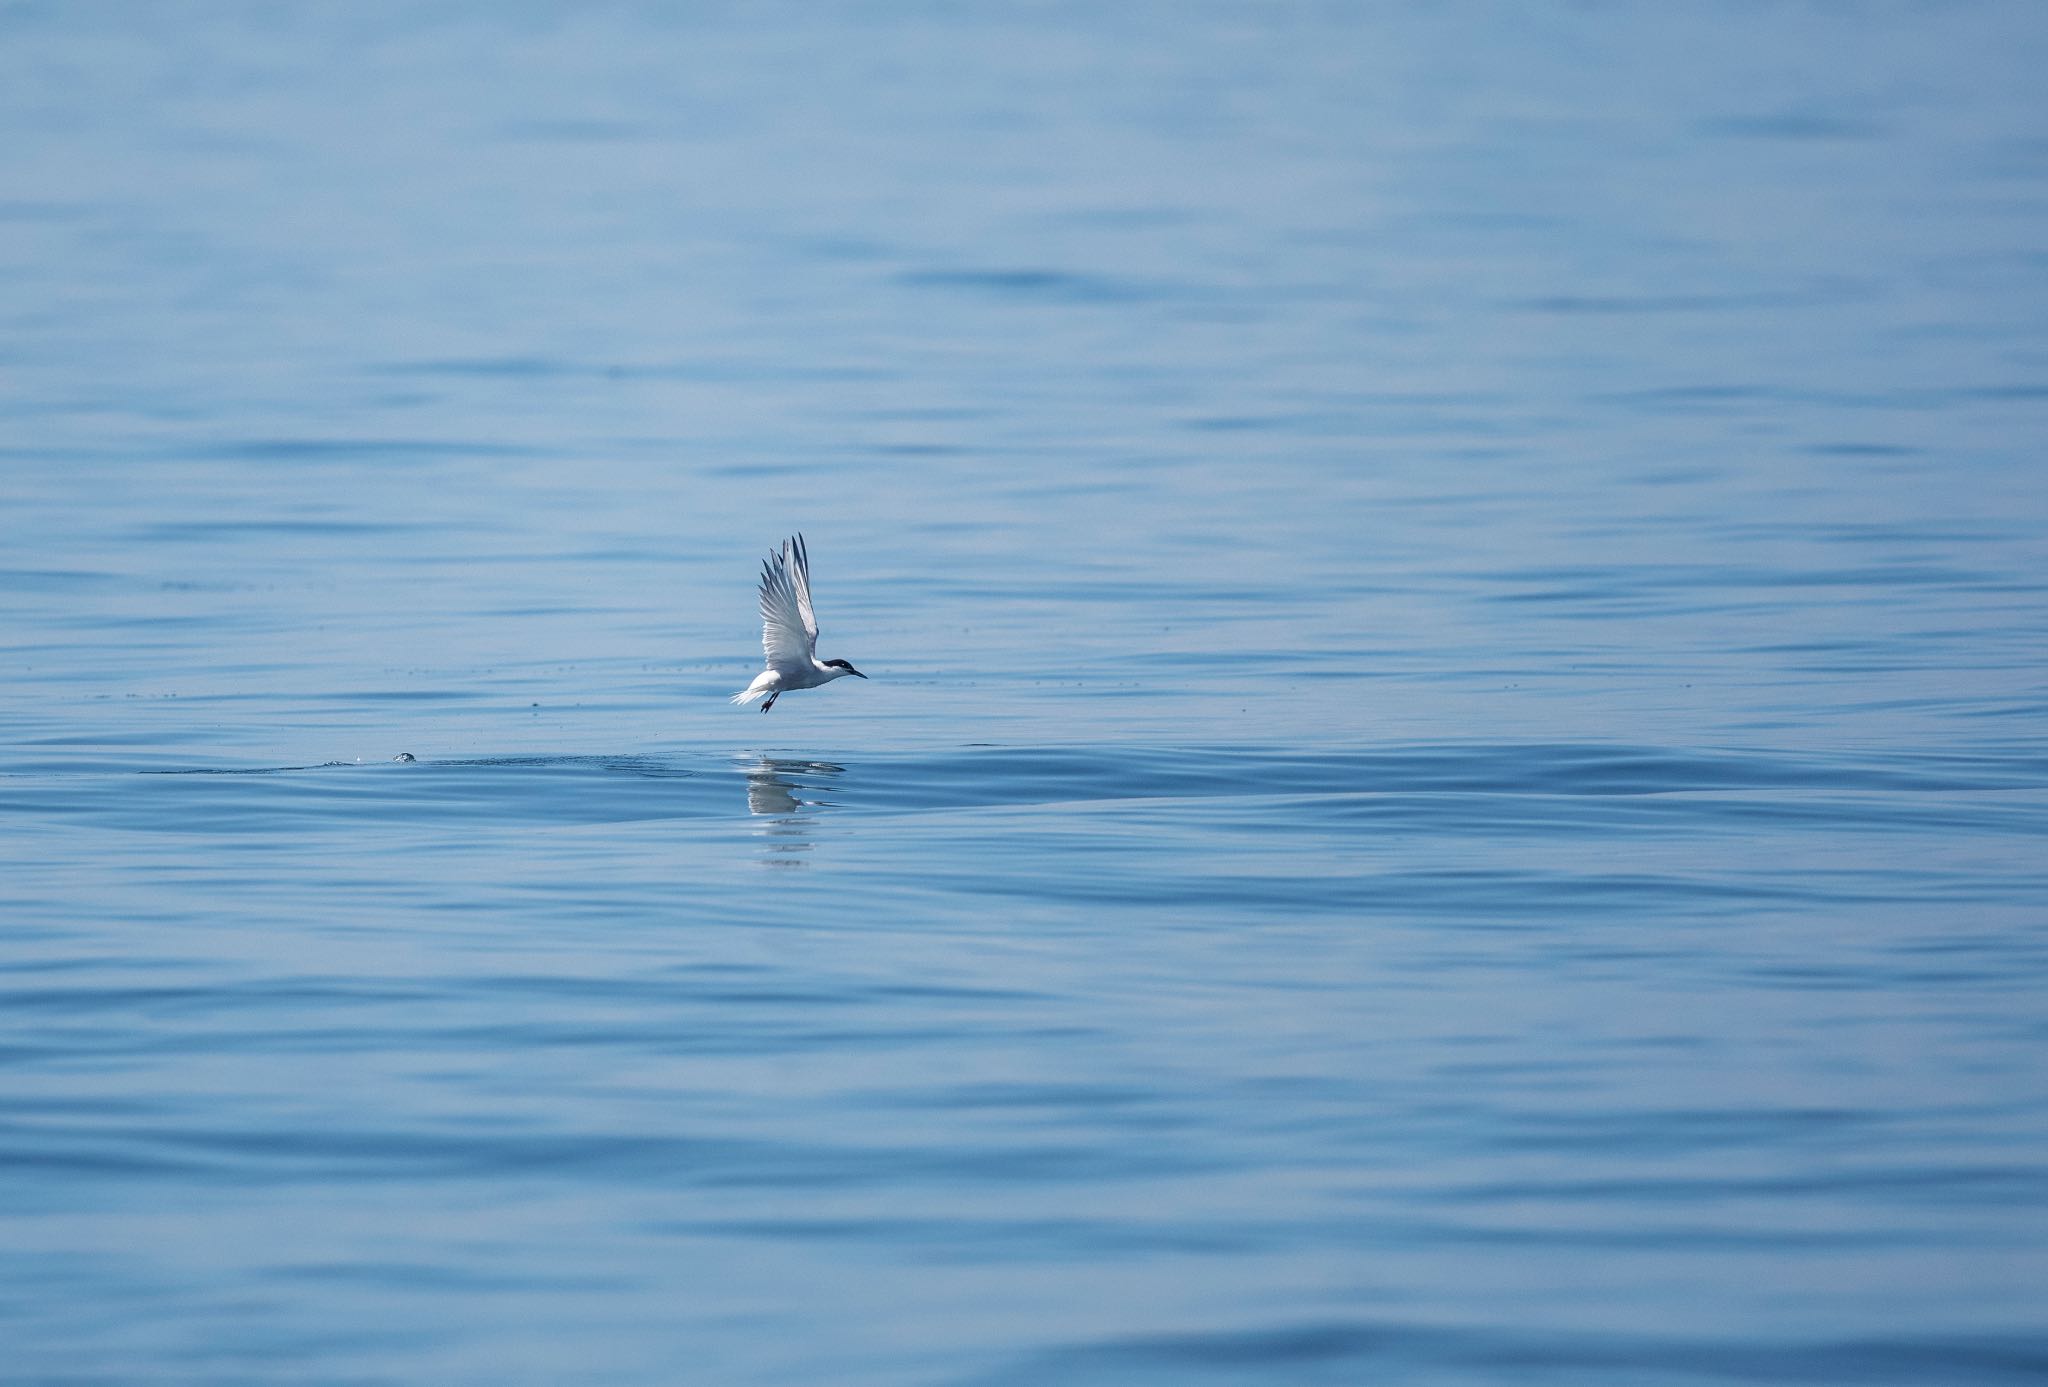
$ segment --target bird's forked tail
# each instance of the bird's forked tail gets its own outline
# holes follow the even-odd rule
[[[773,670],[764,670],[746,689],[731,696],[731,702],[736,705],[746,705],[774,692],[779,682]]]

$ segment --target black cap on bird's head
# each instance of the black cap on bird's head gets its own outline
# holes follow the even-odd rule
[[[820,662],[826,667],[840,669],[850,674],[864,679],[868,678],[844,659],[831,659]]]

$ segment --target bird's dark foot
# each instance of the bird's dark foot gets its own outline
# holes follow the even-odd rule
[[[776,699],[779,695],[779,690],[777,693],[769,695],[762,707],[763,714],[767,713],[773,706]]]

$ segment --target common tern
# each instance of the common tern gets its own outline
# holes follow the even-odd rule
[[[843,659],[820,661],[814,656],[818,632],[809,586],[807,553],[800,533],[782,544],[780,552],[764,562],[759,595],[766,669],[743,691],[732,696],[732,702],[743,705],[766,696],[761,711],[768,712],[782,692],[813,688],[845,676],[867,677]]]

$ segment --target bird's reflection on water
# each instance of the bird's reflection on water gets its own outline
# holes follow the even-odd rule
[[[814,846],[812,830],[820,810],[832,808],[832,800],[820,797],[830,786],[831,779],[844,774],[844,767],[822,762],[764,757],[746,767],[748,809],[762,821],[757,826],[767,840],[764,862],[770,865],[804,865],[802,856]]]

